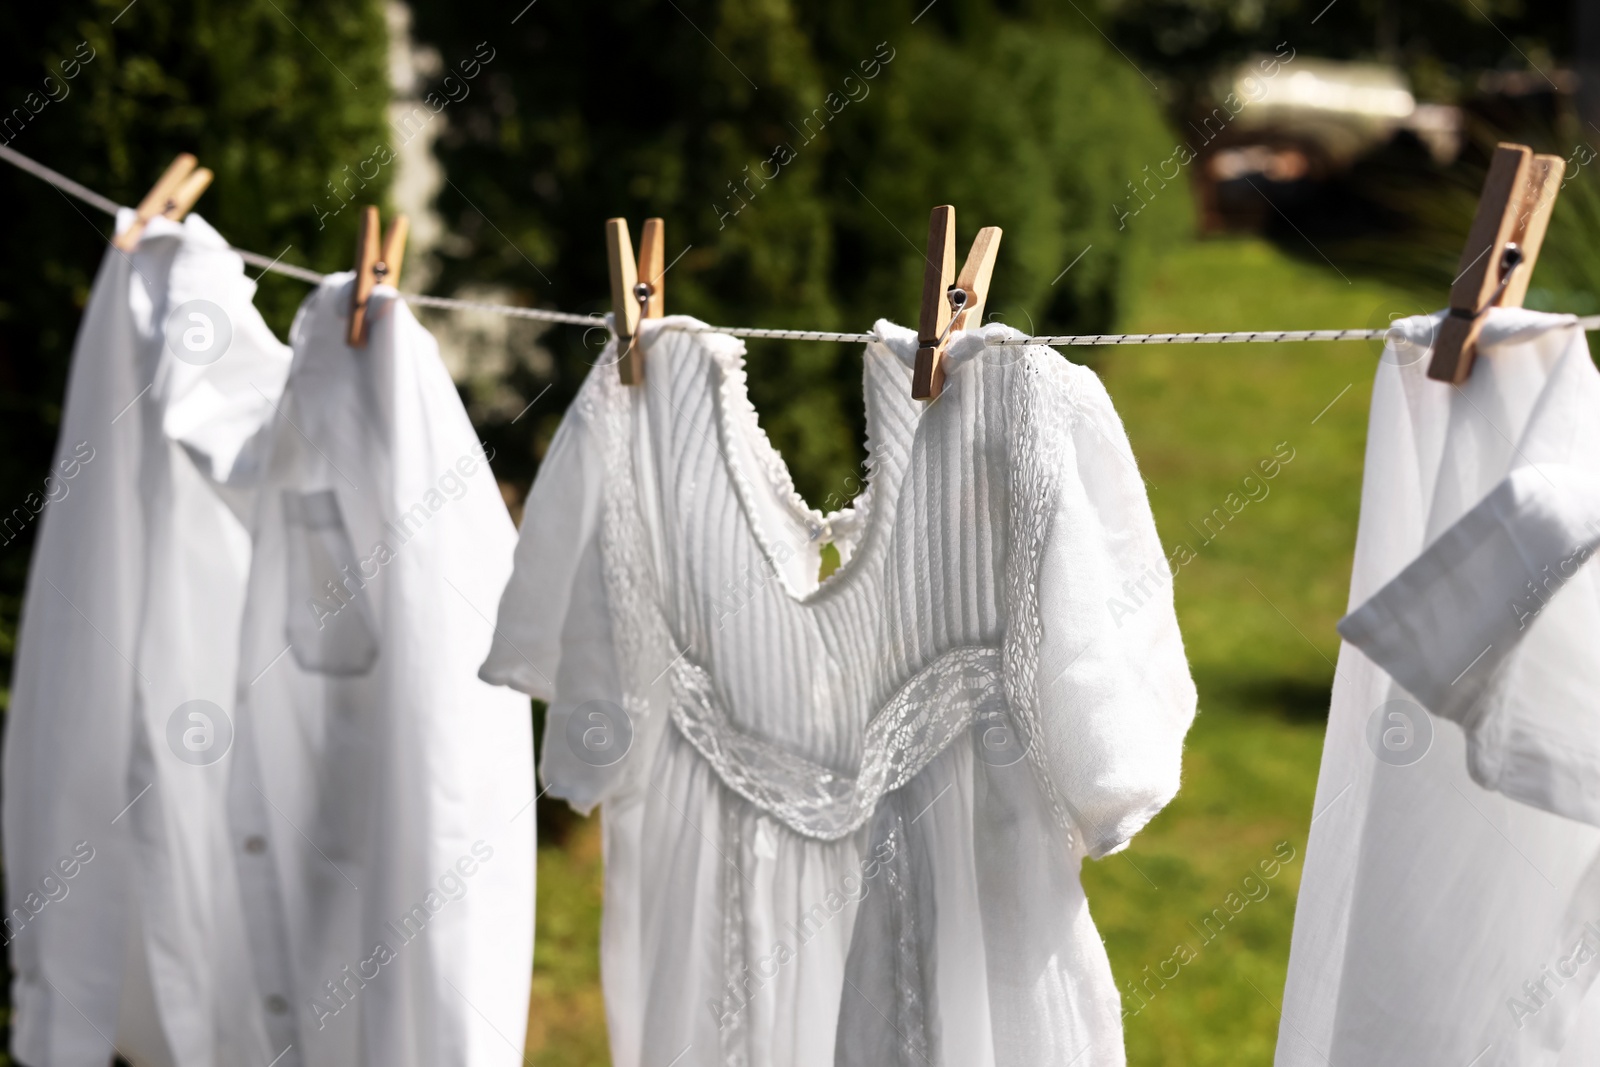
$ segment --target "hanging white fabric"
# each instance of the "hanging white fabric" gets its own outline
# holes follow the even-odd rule
[[[101,263],[75,346],[67,399],[28,583],[5,746],[4,821],[8,900],[6,932],[14,968],[13,1052],[34,1067],[104,1065],[116,1048],[140,1064],[218,1065],[252,1061],[268,1048],[245,956],[242,922],[227,846],[225,802],[241,607],[251,555],[245,524],[256,460],[251,443],[282,389],[290,358],[251,304],[256,289],[239,258],[198,215],[179,225],[157,217],[131,255],[110,249]]]
[[[1583,997],[1600,962],[1600,830],[1524,802],[1579,815],[1584,808],[1565,780],[1595,748],[1595,726],[1572,733],[1588,695],[1563,690],[1593,675],[1596,609],[1591,579],[1555,598],[1517,644],[1516,587],[1541,570],[1547,549],[1580,536],[1573,512],[1585,499],[1562,465],[1593,461],[1596,383],[1583,335],[1572,317],[1497,309],[1488,313],[1474,374],[1459,388],[1425,378],[1427,343],[1441,316],[1402,320],[1378,367],[1372,402],[1360,523],[1346,619],[1294,931],[1276,1059],[1280,1067],[1381,1067],[1426,1064],[1520,1067],[1591,1064],[1600,1056],[1600,1005]],[[1564,736],[1584,739],[1574,763],[1553,752]]]
[[[1515,444],[1510,474],[1404,570],[1339,625],[1342,634],[1375,661],[1427,709],[1457,723],[1467,732],[1469,770],[1477,783],[1554,813],[1600,826],[1600,574],[1600,568],[1585,565],[1600,542],[1600,378],[1582,333],[1571,328]]]
[[[485,1067],[521,1064],[532,963],[535,829],[530,706],[525,697],[479,682],[475,669],[490,646],[495,601],[509,576],[515,533],[489,465],[431,338],[390,286],[379,286],[369,302],[370,343],[360,350],[346,345],[352,274],[329,277],[304,303],[293,328],[294,363],[258,508],[239,679],[238,761],[229,798],[233,840],[259,982],[280,1067]]]
[[[1121,424],[1098,378],[1043,348],[986,349],[984,341],[1018,336],[1002,327],[955,336],[947,352],[949,379],[940,401],[925,408],[909,398],[914,334],[881,322],[866,349],[867,485],[848,507],[824,512],[806,504],[760,426],[746,391],[743,344],[683,318],[646,321],[644,384],[624,387],[606,360],[590,375],[541,464],[484,676],[551,700],[541,767],[551,792],[583,809],[602,804],[606,869],[602,963],[613,1061],[620,1067],[670,1062],[773,1067],[1066,1064],[1095,1067],[1123,1062],[1119,998],[1077,874],[1081,860],[1119,850],[1176,792],[1182,740],[1195,708],[1161,547]],[[1144,590],[1129,618],[1108,607],[1128,582]],[[835,544],[843,564],[819,582],[822,544]]]

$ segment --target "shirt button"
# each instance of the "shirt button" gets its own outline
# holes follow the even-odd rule
[[[285,1015],[289,1010],[289,1004],[285,998],[274,993],[266,998],[265,1003],[267,1010],[274,1015]]]
[[[244,840],[244,847],[247,852],[254,855],[258,855],[264,853],[267,847],[266,839],[260,835],[251,835]]]

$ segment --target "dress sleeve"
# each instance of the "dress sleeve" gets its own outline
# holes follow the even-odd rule
[[[1171,574],[1158,538],[1142,480],[1121,423],[1101,382],[1091,371],[1062,362],[1055,366],[1070,379],[1063,411],[1047,411],[1045,433],[1061,433],[1059,476],[1041,559],[1038,591],[1041,635],[1035,680],[1045,762],[1058,794],[1082,836],[1087,853],[1096,858],[1119,850],[1173,797],[1178,789],[1183,739],[1196,711],[1196,696],[1174,610]]]
[[[511,686],[549,703],[539,769],[551,794],[586,812],[602,800],[616,777],[607,757],[608,745],[584,747],[583,739],[626,728],[619,674],[601,562],[600,533],[605,478],[603,444],[581,395],[567,412],[543,460],[526,502],[512,576],[501,598],[494,642],[479,674],[486,682]],[[573,744],[569,724],[575,715],[584,723]]]

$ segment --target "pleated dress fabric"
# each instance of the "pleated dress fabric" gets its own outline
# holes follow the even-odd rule
[[[944,395],[926,408],[909,398],[914,335],[884,322],[865,351],[866,486],[851,506],[824,513],[807,506],[759,425],[746,391],[742,343],[682,318],[646,323],[644,384],[626,388],[605,360],[589,377],[552,443],[528,501],[513,575],[482,676],[550,700],[541,768],[549,790],[582,810],[601,804],[606,868],[602,961],[613,1062],[739,1065],[1123,1063],[1119,999],[1078,878],[1081,859],[1120,849],[1177,791],[1181,746],[1196,703],[1174,616],[1166,566],[1126,437],[1098,378],[1043,348],[988,349],[977,333],[955,336]],[[1107,603],[1135,578],[1151,593],[1131,619],[1112,616]],[[841,567],[819,583],[820,549],[834,544]]]

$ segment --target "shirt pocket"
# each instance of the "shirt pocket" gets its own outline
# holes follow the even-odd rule
[[[364,581],[335,492],[326,489],[305,493],[286,489],[283,496],[287,546],[288,608],[285,634],[301,670],[337,676],[364,676],[376,661],[379,650]]]

